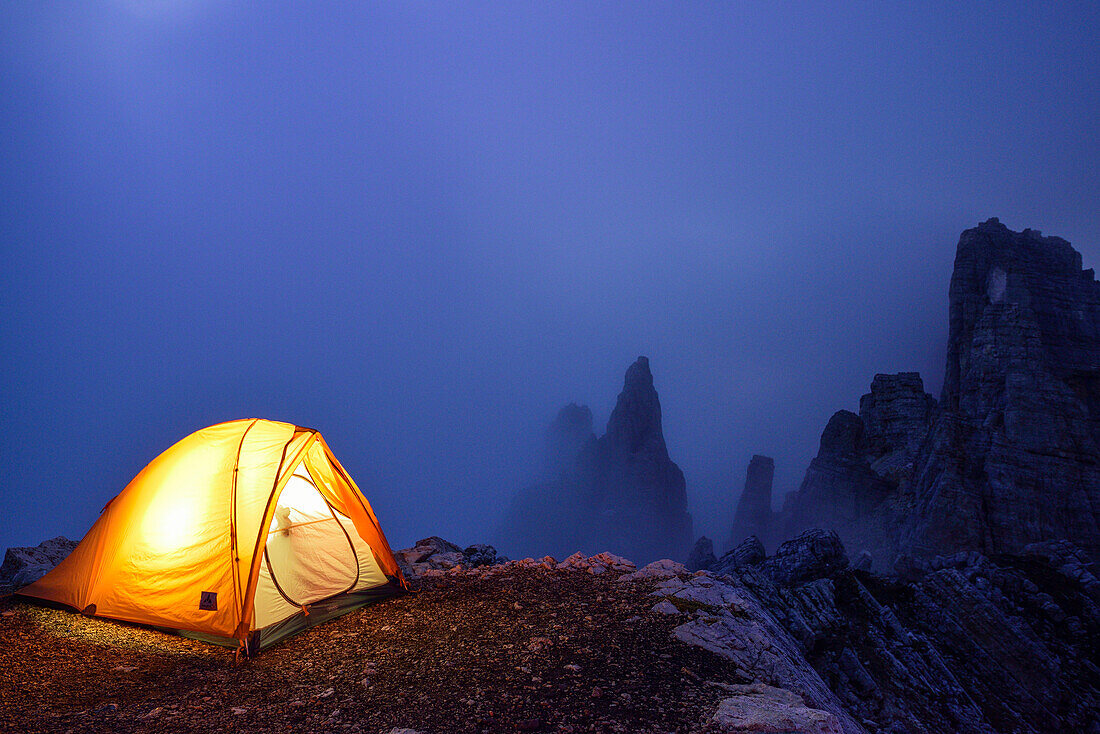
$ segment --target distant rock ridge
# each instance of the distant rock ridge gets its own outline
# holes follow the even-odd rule
[[[858,551],[867,551],[878,564],[889,564],[897,554],[902,521],[914,506],[912,475],[915,460],[926,438],[936,411],[936,401],[925,392],[919,374],[909,372],[894,375],[878,374],[871,383],[871,392],[861,398],[859,415],[842,409],[832,416],[822,434],[818,455],[812,461],[798,490],[785,497],[783,509],[769,537],[774,544],[811,527],[825,527],[837,530],[848,546]]]
[[[600,547],[647,561],[662,556],[684,558],[691,545],[692,520],[687,510],[686,483],[682,471],[670,457],[663,432],[661,407],[647,357],[639,357],[626,371],[624,383],[603,436],[596,438],[591,429],[591,410],[572,403],[561,410],[547,433],[549,479],[519,493],[506,515],[501,534],[503,546],[537,554],[567,548],[587,550]]]
[[[691,520],[687,512],[686,484],[682,471],[669,457],[663,433],[661,408],[647,357],[641,356],[627,370],[622,391],[608,421],[606,432],[597,442],[595,462],[597,469],[595,488],[599,510],[604,516],[641,513],[669,523],[668,533],[670,542],[675,540],[681,556],[690,544]],[[654,528],[637,528],[638,533],[662,532]]]
[[[862,449],[866,455],[876,457],[873,468],[879,475],[891,475],[897,470],[903,469],[919,449],[937,412],[937,401],[924,390],[923,381],[917,372],[904,372],[895,374],[879,374],[874,376],[869,393],[860,397],[859,416],[864,425],[864,443]]]
[[[744,487],[737,504],[732,529],[727,548],[733,548],[752,535],[770,540],[773,533],[773,525],[772,494],[775,464],[771,457],[760,455],[753,455],[748,465]]]
[[[588,407],[571,403],[561,409],[546,432],[546,464],[548,475],[557,476],[575,466],[578,457],[588,444],[597,440],[593,428],[593,419],[591,411]]]
[[[822,433],[820,448],[798,490],[786,497],[782,512],[768,523],[742,529],[774,542],[815,526],[833,528],[855,553],[869,552],[877,568],[890,567],[899,556],[919,558],[965,550],[1016,554],[1031,543],[1069,539],[1095,559],[1100,555],[1100,289],[1092,270],[1082,270],[1081,256],[1064,240],[1027,229],[1017,234],[993,218],[960,236],[949,293],[950,325],[944,385],[940,402],[925,392],[919,373],[876,374],[869,393],[860,398],[859,414],[839,410]]]

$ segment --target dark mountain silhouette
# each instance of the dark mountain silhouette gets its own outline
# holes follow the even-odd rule
[[[605,549],[643,561],[665,556],[683,557],[690,547],[692,522],[686,508],[686,488],[683,473],[668,454],[661,422],[661,408],[647,357],[641,357],[627,369],[623,387],[604,434],[597,439],[591,429],[591,412],[587,407],[570,404],[561,410],[547,433],[547,462],[552,478],[520,492],[507,514],[502,531],[503,547],[526,553],[562,553],[582,550],[592,553]]]
[[[737,535],[756,534],[771,545],[810,527],[835,528],[851,552],[870,551],[877,567],[890,566],[899,555],[919,560],[967,549],[987,553],[1017,553],[1036,542],[1068,540],[1095,559],[1100,556],[1100,285],[1067,241],[1028,229],[1015,233],[994,218],[961,234],[950,286],[950,326],[944,387],[939,402],[925,392],[919,374],[876,375],[856,414],[841,410],[831,418],[800,488],[788,496],[778,517],[736,528]],[[745,492],[737,516],[758,517],[758,494]]]

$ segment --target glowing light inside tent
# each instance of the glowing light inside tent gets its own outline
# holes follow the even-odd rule
[[[289,535],[292,528],[315,523],[335,520],[323,498],[315,488],[304,466],[300,466],[282,491],[269,530],[269,534]]]
[[[143,538],[150,547],[159,552],[170,553],[190,545],[193,541],[195,510],[194,498],[186,497],[175,497],[162,495],[156,507],[152,508],[146,513],[141,526]]]

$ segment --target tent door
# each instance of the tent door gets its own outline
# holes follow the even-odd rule
[[[272,583],[287,604],[301,607],[354,589],[360,580],[360,568],[354,544],[344,524],[318,490],[303,462],[297,469],[282,491],[267,536],[264,562]]]

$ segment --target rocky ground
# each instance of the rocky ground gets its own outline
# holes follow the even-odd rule
[[[384,732],[406,727],[425,732],[702,732],[720,704],[744,680],[730,661],[674,638],[675,616],[653,612],[652,581],[623,582],[621,571],[598,572],[527,561],[425,577],[421,591],[371,606],[290,639],[235,667],[231,651],[150,630],[6,600],[0,613],[0,729],[11,731],[337,731]],[[745,689],[745,697],[763,694]]]
[[[434,536],[396,554],[418,592],[380,603],[298,635],[235,667],[230,651],[154,631],[5,600],[0,607],[0,731],[189,731],[202,728],[239,731],[478,732],[782,732],[810,734],[953,732],[1100,732],[1100,579],[1084,551],[1064,541],[1030,545],[1022,555],[984,556],[973,551],[909,565],[904,575],[885,577],[851,565],[837,533],[812,529],[783,544],[771,557],[754,537],[717,559],[709,552],[692,556],[708,567],[693,571],[668,559],[641,568],[612,554],[503,562],[489,545],[460,548]]]

